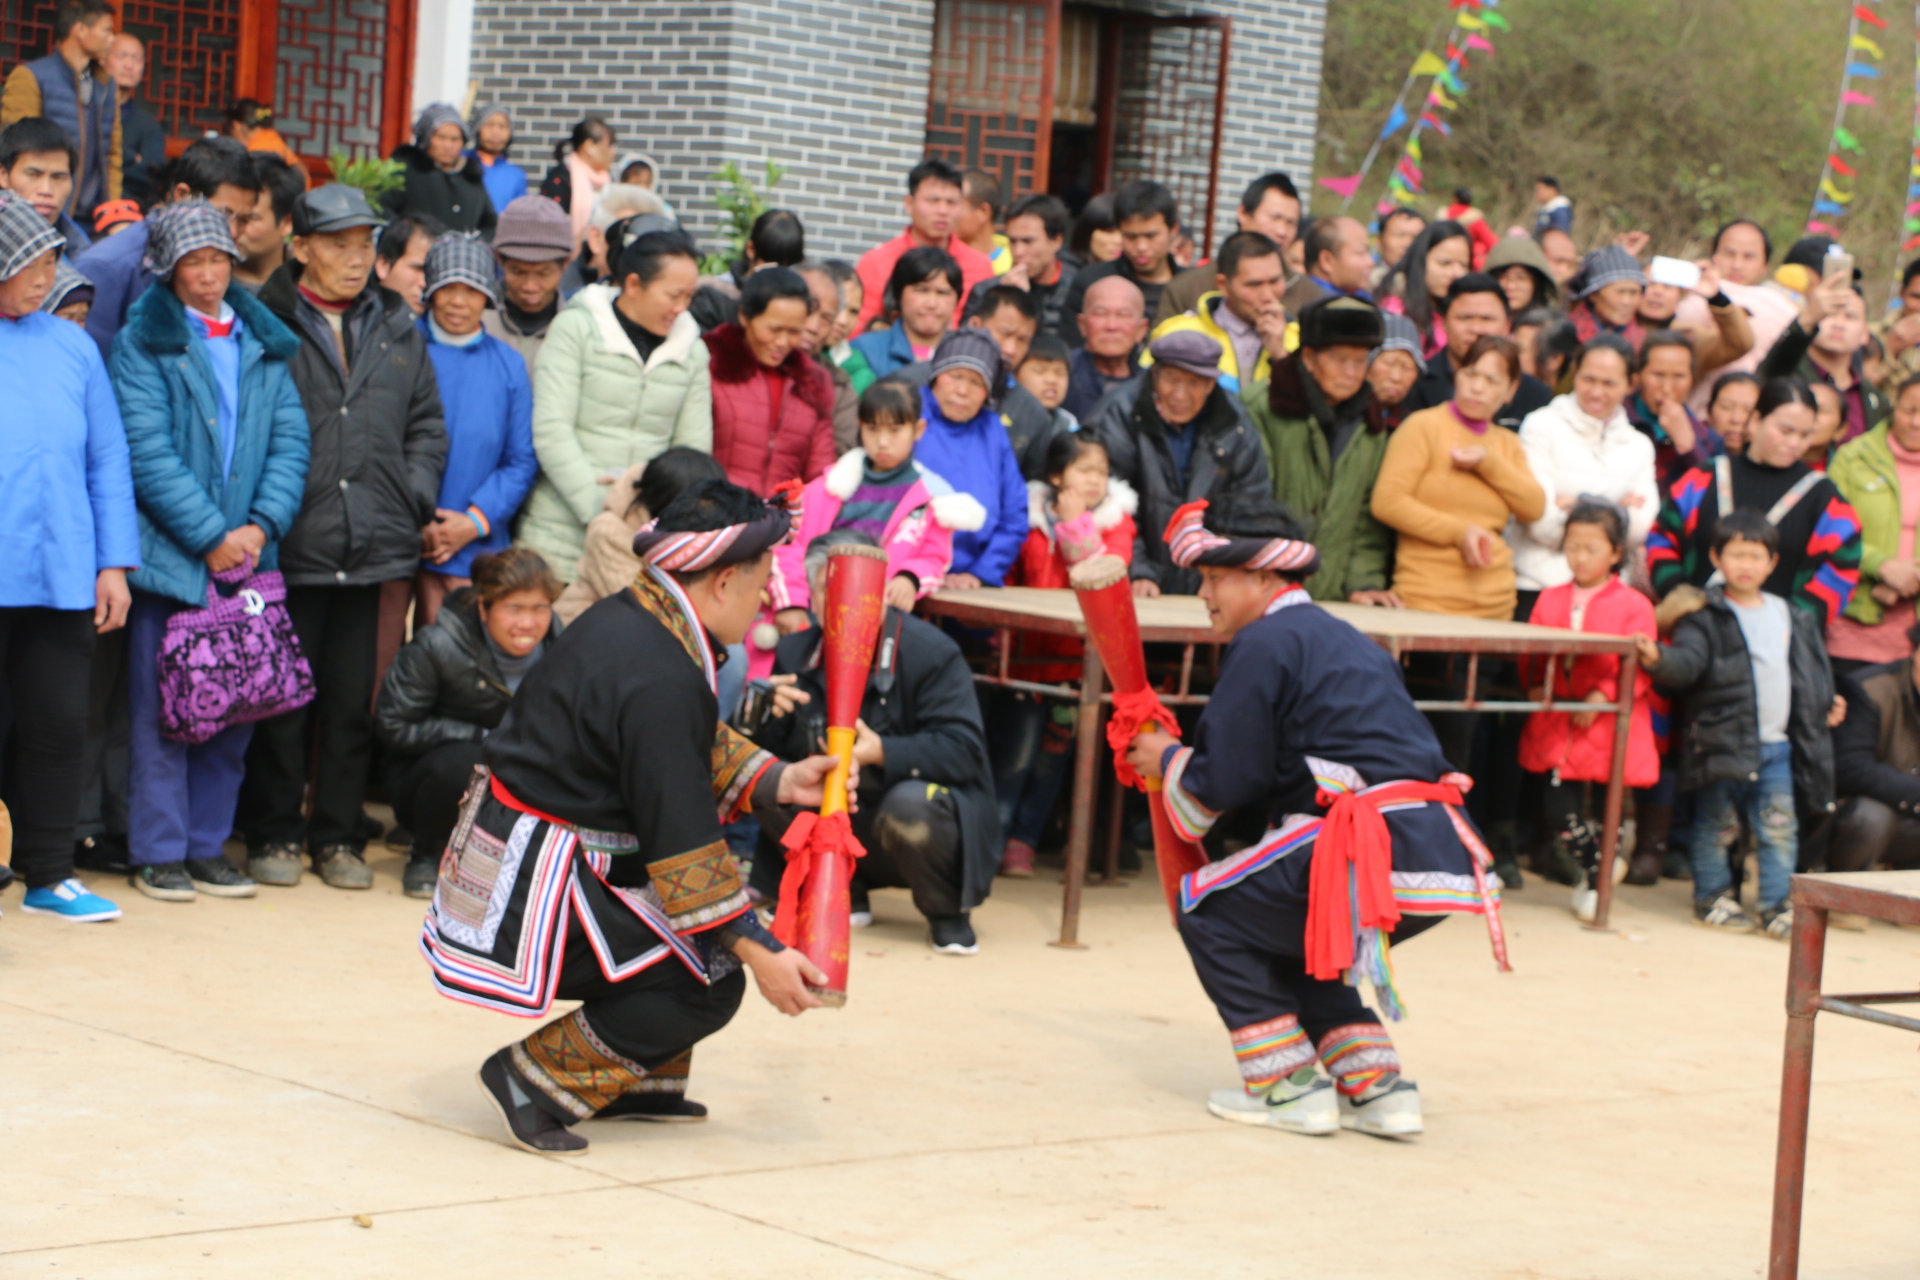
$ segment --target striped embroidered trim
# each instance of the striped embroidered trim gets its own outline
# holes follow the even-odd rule
[[[1314,1062],[1317,1054],[1300,1026],[1296,1015],[1288,1014],[1270,1020],[1230,1031],[1233,1048],[1246,1090],[1251,1096],[1262,1093],[1295,1071]]]
[[[1238,883],[1291,853],[1310,844],[1317,838],[1325,820],[1307,815],[1294,815],[1278,830],[1271,831],[1259,842],[1238,853],[1188,874],[1181,880],[1180,909],[1189,913],[1210,893]]]
[[[723,723],[718,726],[711,754],[711,769],[714,795],[720,821],[724,824],[749,807],[752,789],[775,760],[772,754],[761,749],[729,725]]]
[[[1163,779],[1163,793],[1167,815],[1182,838],[1193,843],[1200,842],[1219,818],[1221,814],[1206,807],[1185,790],[1181,780],[1193,754],[1192,747],[1181,747],[1174,754]]]
[[[686,1091],[693,1049],[688,1049],[668,1061],[648,1070],[645,1078],[636,1086],[629,1089],[628,1093],[669,1093],[683,1095]]]
[[[646,564],[632,587],[639,602],[671,631],[693,659],[700,665],[709,688],[717,693],[717,667],[704,628],[683,589],[668,574],[651,564]]]
[[[543,1016],[551,1006],[563,949],[574,836],[563,829],[550,827],[541,842],[523,911],[519,945],[510,965],[501,965],[460,947],[457,937],[442,938],[438,906],[427,913],[419,946],[432,970],[436,986],[450,998],[518,1016]],[[521,820],[538,822],[523,814]]]
[[[658,895],[674,932],[682,934],[696,932],[721,924],[750,908],[737,861],[724,841],[715,841],[709,845],[647,864],[652,887]]]
[[[1400,1073],[1401,1065],[1393,1044],[1384,1027],[1377,1023],[1361,1023],[1336,1028],[1321,1037],[1318,1045],[1319,1057],[1335,1080],[1336,1089],[1348,1098],[1356,1096],[1385,1076]]]
[[[613,1051],[593,1030],[582,1008],[542,1027],[510,1048],[510,1059],[518,1074],[577,1119],[588,1119],[623,1094],[638,1087],[648,1074],[640,1064]]]

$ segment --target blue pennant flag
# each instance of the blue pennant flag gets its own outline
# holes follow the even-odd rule
[[[1847,212],[1846,207],[1826,199],[1816,199],[1813,206],[1813,211],[1817,214],[1825,216],[1846,216]]]
[[[1845,75],[1852,78],[1875,79],[1879,78],[1880,72],[1878,68],[1870,64],[1856,62],[1848,64]]]
[[[1404,126],[1407,122],[1408,116],[1404,106],[1396,103],[1379,136],[1383,139],[1392,135]]]

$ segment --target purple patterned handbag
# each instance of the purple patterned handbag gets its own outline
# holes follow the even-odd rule
[[[168,619],[158,657],[161,734],[169,740],[199,744],[234,725],[253,722],[304,706],[315,697],[314,681],[285,608],[285,584],[279,572],[255,573],[251,556],[246,563],[212,576],[206,609],[181,609]]]

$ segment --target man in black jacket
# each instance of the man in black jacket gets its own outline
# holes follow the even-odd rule
[[[281,546],[280,567],[287,584],[287,607],[317,688],[312,705],[259,724],[249,751],[238,822],[249,838],[249,873],[262,884],[297,884],[303,842],[323,880],[338,888],[369,888],[373,879],[360,854],[366,837],[360,825],[372,742],[371,721],[381,584],[413,577],[421,555],[420,532],[432,518],[449,447],[435,374],[412,313],[398,296],[371,283],[377,218],[358,189],[331,183],[303,194],[294,207],[291,261],[270,277],[258,296],[303,339],[291,367],[311,425],[312,457],[302,511]],[[301,815],[312,741],[319,760],[311,821]]]
[[[1175,565],[1162,536],[1175,509],[1195,499],[1237,500],[1243,509],[1271,503],[1272,483],[1265,451],[1242,400],[1218,384],[1222,348],[1214,338],[1194,330],[1165,334],[1149,348],[1154,363],[1148,375],[1109,394],[1085,427],[1107,446],[1112,477],[1126,481],[1140,497],[1131,575],[1136,596],[1197,593],[1200,578],[1195,570]]]
[[[989,894],[1003,843],[981,717],[972,677],[957,645],[939,629],[891,607],[886,612],[863,705],[861,731],[853,753],[863,781],[853,829],[867,851],[856,867],[854,911],[865,912],[868,888],[908,887],[918,910],[929,920],[933,948],[943,954],[972,955],[979,949],[967,913]],[[782,759],[797,761],[811,755],[824,735],[825,676],[819,665],[822,629],[817,625],[781,639],[776,651],[775,673],[792,676],[811,701],[784,715],[771,716],[754,736],[758,743]],[[868,534],[842,529],[813,539],[805,559],[814,601],[822,601],[828,548],[837,545],[877,546]],[[751,871],[754,888],[775,896],[785,864],[781,847],[764,833]]]
[[[1446,349],[1427,359],[1427,368],[1400,407],[1402,420],[1415,411],[1448,403],[1453,398],[1455,362],[1462,359],[1481,335],[1507,336],[1512,326],[1505,292],[1491,275],[1471,272],[1455,281],[1448,291],[1441,310],[1447,337]],[[1528,414],[1552,401],[1552,390],[1538,379],[1524,372],[1511,400],[1492,419],[1498,424],[1517,431]]]
[[[1909,658],[1861,668],[1844,677],[1839,685],[1848,708],[1847,717],[1833,732],[1835,782],[1840,801],[1827,859],[1830,871],[1868,871],[1883,863],[1902,869],[1920,865],[1920,660]],[[1909,642],[1920,644],[1920,625],[1909,631]]]

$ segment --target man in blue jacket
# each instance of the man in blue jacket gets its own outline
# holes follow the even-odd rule
[[[110,354],[114,338],[124,324],[129,310],[155,279],[142,265],[149,244],[146,223],[136,223],[118,234],[98,241],[73,264],[95,284],[96,294],[86,327],[104,356]],[[192,144],[170,167],[162,197],[167,200],[198,196],[206,199],[235,221],[252,216],[257,206],[261,183],[244,147],[232,138],[206,138]]]
[[[962,329],[944,335],[932,358],[930,384],[921,392],[927,431],[915,447],[915,459],[947,480],[956,491],[973,496],[988,512],[979,530],[954,532],[952,569],[944,581],[949,589],[1001,586],[1029,531],[1027,488],[1005,429],[989,401],[988,388],[1002,384],[1001,352],[993,337],[983,329]]]

